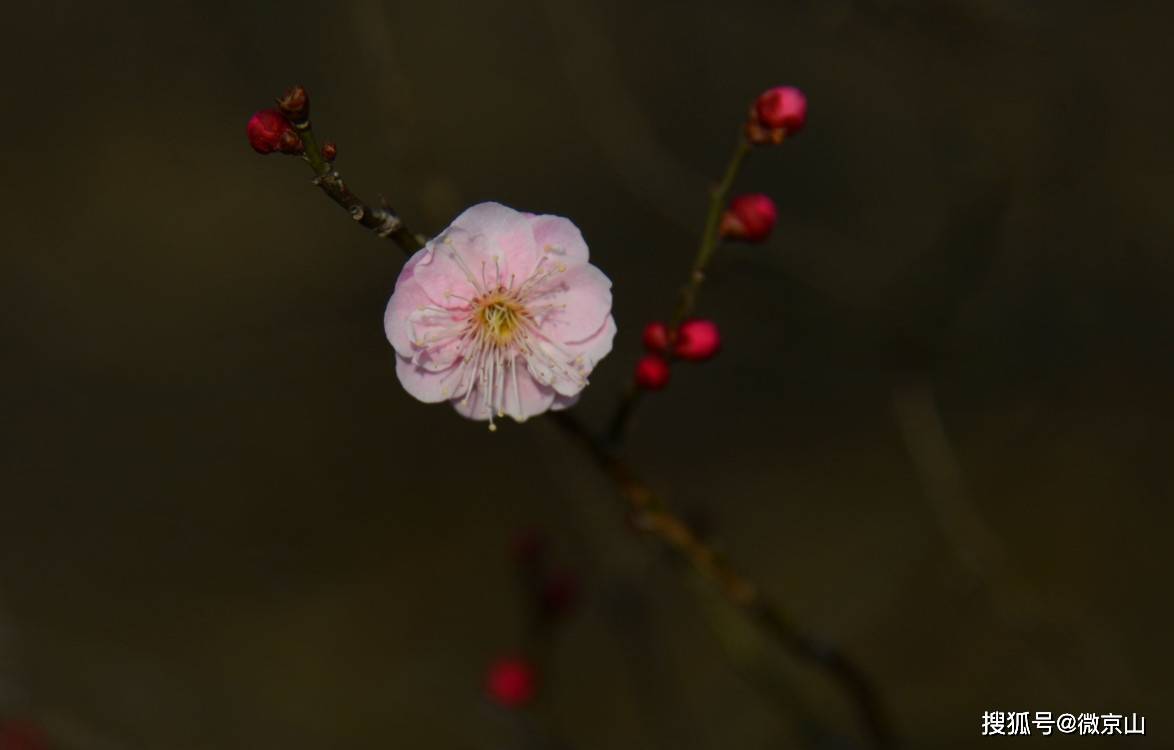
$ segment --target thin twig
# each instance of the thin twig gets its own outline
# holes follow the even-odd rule
[[[669,326],[671,334],[692,311],[696,304],[696,298],[710,261],[719,243],[722,213],[726,206],[728,196],[745,157],[751,149],[751,144],[744,138],[740,138],[723,175],[722,179],[711,191],[705,226],[698,251],[691,269],[689,280],[681,292],[679,301]]]
[[[816,665],[836,681],[855,706],[872,745],[880,750],[894,747],[894,740],[887,714],[874,687],[855,663],[832,645],[817,640],[802,631],[760,592],[758,588],[698,537],[688,525],[668,509],[662,501],[613,450],[615,436],[621,433],[640,395],[634,388],[620,403],[606,443],[593,435],[576,419],[564,412],[552,413],[552,420],[586,451],[615,485],[629,507],[633,527],[653,536],[680,555],[703,578],[710,582],[773,642],[800,659]],[[422,237],[413,233],[389,207],[372,208],[352,192],[321,153],[308,118],[293,122],[305,147],[305,158],[316,174],[314,183],[361,224],[382,237],[392,239],[406,253],[412,253],[425,245]],[[721,211],[750,144],[741,140],[720,183],[713,189],[705,229],[689,280],[683,289],[672,323],[672,331],[692,311],[705,271],[719,240]]]
[[[411,231],[397,214],[386,203],[377,207],[366,203],[350,190],[330,161],[325,158],[314,134],[309,116],[292,122],[304,146],[304,158],[315,174],[313,183],[336,203],[348,211],[355,221],[376,233],[379,237],[393,240],[405,253],[410,254],[422,248],[424,244],[420,237]]]
[[[671,359],[673,346],[679,326],[694,310],[700,288],[705,279],[708,266],[719,244],[721,233],[721,217],[727,203],[728,196],[745,157],[751,149],[751,144],[744,138],[740,138],[720,182],[711,189],[706,221],[697,252],[686,283],[681,289],[676,307],[668,325],[668,345],[665,356]],[[622,442],[640,400],[641,390],[632,383],[623,394],[610,422],[607,435],[609,444],[618,447]]]
[[[894,748],[894,738],[889,719],[876,690],[861,669],[843,653],[832,645],[818,640],[800,630],[779,608],[763,596],[759,588],[698,537],[687,524],[669,510],[649,486],[640,479],[627,463],[596,438],[576,419],[564,411],[552,414],[554,422],[581,445],[612,480],[629,507],[631,524],[637,529],[653,536],[680,555],[697,573],[717,587],[726,600],[740,609],[769,639],[800,659],[814,664],[834,679],[854,704],[869,738],[875,748]]]

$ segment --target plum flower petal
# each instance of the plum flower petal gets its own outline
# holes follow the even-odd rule
[[[557,295],[559,304],[550,308],[544,316],[544,327],[563,341],[576,341],[584,339],[600,329],[607,317],[611,306],[611,281],[598,269],[589,263],[575,268],[569,268],[556,285],[552,285],[547,294],[553,296]]]
[[[421,401],[427,403],[438,403],[449,399],[450,391],[446,381],[450,379],[453,373],[449,372],[434,372],[414,365],[411,360],[397,355],[396,360],[396,371],[401,383],[409,394]]]
[[[564,217],[522,213],[497,203],[481,203],[466,210],[443,232],[410,258],[399,277],[385,313],[385,334],[396,352],[396,374],[409,394],[424,402],[452,401],[458,413],[471,419],[488,420],[492,430],[495,417],[509,416],[519,422],[550,409],[566,409],[574,404],[597,363],[610,352],[616,329],[611,310],[611,281],[589,262],[588,248],[577,227]]]
[[[586,264],[588,260],[588,248],[578,228],[566,218],[555,216],[539,216],[532,224],[534,239],[538,246],[556,253],[562,261],[570,266]]]
[[[572,396],[565,396],[557,395],[552,402],[550,409],[553,411],[561,411],[572,407],[578,402],[580,395],[578,394]]]

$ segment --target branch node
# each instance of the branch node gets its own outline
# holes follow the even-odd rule
[[[380,225],[376,230],[376,234],[381,238],[385,239],[404,225],[400,218],[385,208],[377,209],[372,213],[380,219]]]

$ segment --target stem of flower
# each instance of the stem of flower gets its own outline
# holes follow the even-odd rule
[[[706,221],[698,251],[695,257],[688,280],[681,290],[677,305],[669,324],[669,349],[664,356],[672,358],[672,344],[675,340],[679,326],[693,312],[699,290],[706,277],[705,272],[720,242],[721,217],[726,206],[729,193],[745,158],[753,146],[743,136],[738,142],[720,182],[711,189]],[[621,444],[640,398],[642,391],[633,384],[629,386],[620,400],[609,424],[607,435],[609,445],[616,449]]]
[[[410,254],[422,248],[424,244],[420,237],[411,231],[397,214],[387,204],[377,207],[367,204],[352,192],[332,165],[323,155],[312,128],[311,121],[307,118],[293,123],[304,147],[304,158],[315,174],[314,183],[336,203],[348,211],[354,220],[383,238],[388,238],[395,242],[405,253]]]
[[[705,227],[697,254],[694,260],[689,279],[681,291],[677,307],[671,320],[669,326],[671,340],[680,324],[692,311],[695,306],[697,294],[705,278],[705,272],[712,257],[719,244],[721,216],[726,206],[729,193],[745,158],[751,148],[751,144],[743,137],[738,143],[721,180],[711,191]]]
[[[855,707],[872,747],[881,750],[894,747],[894,739],[887,715],[877,692],[861,669],[843,653],[831,644],[817,640],[804,632],[775,605],[763,596],[757,586],[734,569],[729,562],[698,537],[689,526],[669,509],[647,484],[642,481],[628,465],[573,417],[563,411],[552,414],[554,422],[582,446],[612,480],[629,507],[631,526],[655,537],[685,560],[700,577],[710,583],[772,642],[800,660],[816,665],[836,683]]]
[[[628,386],[617,405],[606,432],[608,444],[614,449],[618,449],[623,440],[630,419],[638,403],[643,392],[633,381]]]

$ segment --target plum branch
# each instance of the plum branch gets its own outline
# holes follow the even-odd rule
[[[631,527],[659,541],[741,613],[765,638],[798,660],[815,666],[829,676],[855,708],[864,732],[873,748],[894,748],[894,738],[887,712],[875,687],[856,663],[832,644],[817,639],[799,627],[751,581],[708,544],[660,498],[615,449],[640,395],[634,387],[623,396],[605,436],[596,435],[566,411],[552,414],[553,422],[577,445],[612,482],[628,509]],[[251,144],[261,153],[279,151],[302,156],[314,172],[313,183],[361,225],[383,239],[390,239],[408,256],[426,245],[426,237],[413,232],[384,200],[376,207],[358,197],[345,183],[332,163],[337,150],[332,144],[319,145],[310,121],[308,96],[299,85],[278,99],[278,109],[258,112],[248,126]],[[721,181],[712,189],[705,226],[698,251],[669,326],[670,340],[684,319],[692,312],[709,263],[722,237],[749,231],[737,224],[739,217],[722,214],[739,168],[751,146],[781,142],[785,126],[763,115],[761,104],[749,121]],[[269,118],[258,118],[269,111],[279,113],[280,121]],[[797,130],[794,120],[785,125]]]

